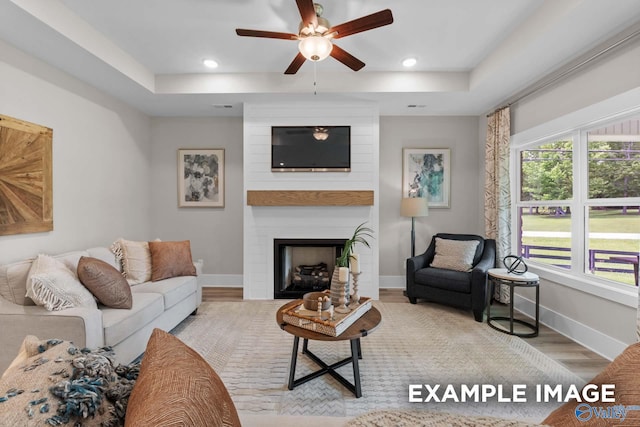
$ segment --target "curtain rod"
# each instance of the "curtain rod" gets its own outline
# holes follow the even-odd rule
[[[626,36],[577,64],[570,67],[551,79],[532,88],[523,94],[510,101],[505,105],[496,109],[491,113],[487,115],[487,117],[499,111],[512,105],[533,94],[550,86],[582,67],[594,61],[614,49],[628,42],[640,34],[640,28],[639,28]]]

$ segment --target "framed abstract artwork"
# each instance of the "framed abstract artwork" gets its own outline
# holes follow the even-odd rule
[[[6,116],[0,115],[0,235],[7,235],[53,231],[53,190],[52,167],[52,129]]]
[[[427,197],[430,208],[450,208],[450,149],[403,148],[402,197]]]
[[[224,172],[224,149],[178,149],[178,189],[179,207],[224,207],[225,170]]]

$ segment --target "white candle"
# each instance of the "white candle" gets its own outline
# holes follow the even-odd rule
[[[351,271],[355,274],[356,274],[360,273],[359,258],[359,254],[353,253],[350,257],[350,263]]]
[[[340,267],[339,270],[339,281],[342,282],[347,282],[348,280],[349,269],[346,267]]]

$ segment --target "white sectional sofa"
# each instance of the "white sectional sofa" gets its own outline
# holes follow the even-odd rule
[[[35,305],[29,298],[25,297],[27,278],[33,259],[0,266],[0,372],[4,371],[16,355],[25,336],[30,335],[46,338],[57,338],[72,341],[79,347],[94,348],[104,346],[112,346],[119,362],[127,364],[143,353],[147,342],[154,327],[169,331],[197,309],[202,300],[202,292],[196,276],[178,276],[154,282],[146,282],[131,287],[133,303],[131,309],[116,309],[98,305],[98,309],[77,307],[58,311],[47,311],[44,307]],[[107,247],[97,247],[53,256],[75,272],[81,256],[97,258],[121,270],[120,264],[113,253]],[[197,275],[201,273],[202,262],[195,263]]]

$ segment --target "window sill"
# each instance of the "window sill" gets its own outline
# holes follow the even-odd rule
[[[534,265],[528,264],[529,270],[537,274],[540,278],[583,292],[630,307],[638,308],[638,287],[629,287],[629,289],[621,289],[616,286],[595,280],[591,277],[583,274],[579,276],[555,270],[538,264]]]

